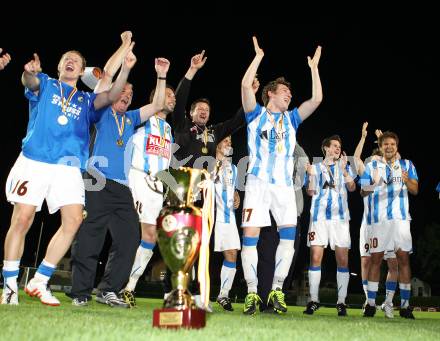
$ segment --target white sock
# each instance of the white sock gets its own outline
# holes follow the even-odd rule
[[[386,294],[385,303],[390,304],[392,305],[395,292],[397,286],[397,282],[391,281],[386,281]]]
[[[346,299],[349,280],[349,275],[348,268],[337,267],[337,279],[338,295],[338,299],[337,304],[341,303],[345,304],[345,299]]]
[[[409,302],[411,291],[411,284],[409,283],[399,283],[400,294],[401,298],[401,308],[406,308],[409,306]]]
[[[236,272],[236,263],[234,262],[230,262],[224,261],[221,270],[221,283],[220,292],[218,296],[219,297],[227,297],[229,296],[229,292],[232,286]]]
[[[3,267],[2,271],[4,280],[4,286],[8,285],[13,291],[17,291],[18,287],[17,283],[17,279],[19,274],[19,268],[20,260],[16,260],[10,261],[4,260],[3,263]]]
[[[34,278],[36,281],[44,283],[48,283],[49,280],[56,269],[56,265],[50,263],[43,259],[38,268],[36,274],[35,272]]]
[[[127,284],[125,290],[134,291],[134,290],[139,279],[144,272],[153,254],[153,248],[146,248],[140,245],[137,250],[135,259],[132,268],[128,283]]]
[[[291,265],[295,250],[294,247],[294,240],[284,239],[280,239],[277,249],[275,259],[275,269],[273,281],[272,286],[272,290],[276,290],[278,288],[282,289],[284,281],[288,274]]]
[[[366,300],[368,300],[368,280],[362,280],[362,284],[365,295]]]
[[[245,279],[247,283],[248,289],[248,293],[252,292],[257,293],[258,280],[257,275],[258,256],[256,244],[249,246],[243,245],[241,255],[243,271]]]
[[[309,279],[310,300],[314,302],[319,302],[319,288],[321,277],[321,267],[319,266],[317,267],[309,267],[308,275]]]
[[[379,282],[376,282],[368,281],[368,304],[371,306],[375,306],[376,304],[376,297],[378,289]]]

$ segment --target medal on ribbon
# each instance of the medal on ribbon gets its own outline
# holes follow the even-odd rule
[[[77,91],[77,87],[74,87],[68,96],[67,101],[64,97],[64,93],[62,83],[58,81],[60,89],[61,101],[61,106],[62,114],[57,118],[57,122],[61,125],[65,125],[68,123],[68,119],[66,115],[66,112],[69,105],[73,97]]]
[[[122,137],[124,132],[125,124],[125,114],[122,114],[122,118],[121,123],[119,123],[119,119],[117,114],[115,110],[113,109],[112,108],[112,113],[117,125],[119,137],[116,141],[116,144],[120,147],[122,147],[124,144],[123,138]]]

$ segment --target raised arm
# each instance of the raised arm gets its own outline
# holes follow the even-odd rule
[[[345,152],[342,153],[340,164],[341,162],[341,168],[343,173],[343,177],[345,185],[348,191],[351,192],[355,191],[356,187],[354,180],[347,169],[347,165],[348,161],[347,156]]]
[[[207,59],[208,58],[204,56],[206,50],[202,50],[202,52],[192,57],[190,66],[185,75],[185,76],[188,80],[192,80],[195,75],[204,65]]]
[[[10,55],[7,53],[6,53],[3,55],[1,55],[2,51],[3,51],[1,47],[0,50],[0,70],[3,70],[10,61],[11,59]]]
[[[242,105],[245,113],[248,113],[254,110],[256,106],[256,99],[255,92],[253,87],[253,83],[257,73],[258,68],[264,56],[264,51],[259,47],[258,42],[256,37],[254,35],[253,40],[255,52],[255,56],[244,75],[242,80],[241,87]]]
[[[309,164],[309,159],[303,148],[297,143],[295,144],[294,153],[294,159],[293,178],[295,189],[300,189],[302,188],[304,184],[304,180],[307,169],[310,163]]]
[[[245,113],[242,106],[236,112],[236,114],[231,118],[223,122],[216,124],[214,127],[218,141],[222,140],[226,137],[233,134],[240,129],[245,125]],[[260,85],[259,81],[257,77],[255,77],[252,84],[252,90],[255,94],[258,90]]]
[[[362,197],[368,196],[369,195],[374,192],[375,188],[384,184],[379,174],[379,172],[377,168],[373,168],[371,175],[368,169],[368,167],[364,172],[360,180],[361,186],[361,191],[360,193]]]
[[[95,88],[94,92],[98,94],[99,93],[110,90],[114,76],[123,63],[124,59],[127,54],[129,50],[131,45],[132,34],[130,31],[126,31],[121,34],[121,38],[122,42],[120,47],[118,49],[109,59],[104,67],[103,77],[99,80]]]
[[[380,129],[376,129],[375,132],[375,133],[377,140],[376,142],[378,142],[379,138],[383,135],[383,133]]]
[[[413,195],[417,195],[418,193],[418,181],[415,179],[409,178],[408,172],[404,170],[402,172],[402,179],[403,183],[407,186],[408,192],[412,194]]]
[[[318,46],[313,57],[314,58],[307,57],[309,66],[311,70],[312,84],[312,97],[308,100],[304,102],[299,106],[298,111],[300,116],[303,121],[311,115],[315,111],[322,101],[323,97],[321,81],[319,75],[318,66],[321,54],[321,46]]]
[[[316,186],[316,174],[314,168],[314,166],[310,164],[309,163],[307,167],[308,185],[306,191],[309,196],[313,196],[316,192],[317,191]]]
[[[42,70],[40,60],[37,54],[35,53],[33,54],[34,58],[24,66],[24,71],[21,79],[24,86],[34,92],[38,92],[40,85],[40,81],[37,76]]]
[[[104,107],[109,105],[117,100],[127,81],[129,73],[135,64],[137,60],[132,50],[134,43],[131,43],[130,49],[126,56],[120,72],[116,80],[112,86],[110,90],[101,93],[97,95],[94,102],[94,106],[96,110]]]
[[[184,127],[185,117],[185,110],[190,90],[192,80],[195,75],[204,65],[208,57],[204,57],[205,49],[199,54],[192,56],[190,66],[185,75],[180,82],[176,90],[176,104],[172,115],[173,127],[176,131],[177,130]]]
[[[364,122],[362,128],[361,138],[355,150],[354,155],[355,167],[356,173],[360,176],[362,175],[365,169],[365,167],[363,162],[361,158],[362,153],[365,141],[367,136],[367,132],[368,122]]]
[[[165,100],[166,78],[167,73],[169,69],[170,62],[164,58],[155,58],[155,68],[157,75],[157,79],[155,91],[153,99],[151,103],[144,106],[140,108],[140,113],[142,123],[143,122],[156,113],[162,110],[164,106]]]

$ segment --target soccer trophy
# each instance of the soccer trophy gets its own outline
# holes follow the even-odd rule
[[[166,205],[161,211],[157,220],[157,239],[161,254],[172,275],[171,279],[173,289],[168,297],[164,301],[164,308],[154,310],[153,317],[153,326],[161,328],[201,328],[205,326],[205,311],[196,308],[188,288],[190,277],[188,273],[191,269],[201,249],[202,240],[207,240],[209,245],[210,224],[205,223],[203,211],[193,204],[200,200],[203,185],[210,182],[210,174],[204,170],[181,167],[177,169],[171,169],[167,172],[159,172],[157,177],[164,184]]]

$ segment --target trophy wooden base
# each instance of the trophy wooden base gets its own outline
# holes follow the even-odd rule
[[[188,309],[178,310],[174,308],[163,308],[161,309],[155,309],[153,313],[153,327],[178,329],[180,328],[197,329],[205,327],[206,319],[206,312],[202,310],[196,309]]]

